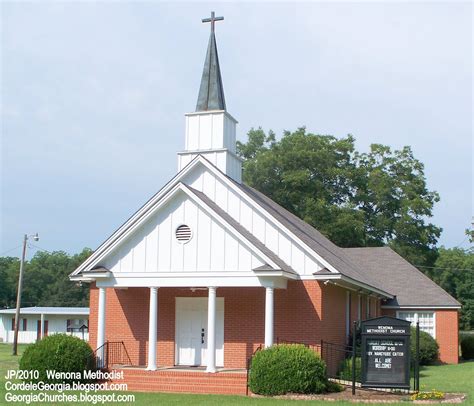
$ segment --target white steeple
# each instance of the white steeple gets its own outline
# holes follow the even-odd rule
[[[223,86],[218,57],[214,28],[215,21],[223,20],[223,17],[215,17],[213,11],[210,19],[203,19],[202,22],[211,22],[211,30],[197,103],[195,112],[186,114],[185,150],[178,153],[178,170],[182,169],[197,155],[202,155],[215,165],[228,176],[240,183],[242,171],[242,159],[236,155],[236,126],[237,122],[226,110]]]

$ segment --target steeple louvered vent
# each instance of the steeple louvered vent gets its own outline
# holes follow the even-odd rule
[[[177,227],[175,234],[176,238],[180,243],[184,243],[188,242],[191,238],[192,237],[192,233],[190,227],[184,224]]]

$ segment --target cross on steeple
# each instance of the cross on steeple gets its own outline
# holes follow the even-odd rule
[[[210,18],[202,19],[203,23],[211,22],[211,30],[201,82],[196,108],[196,112],[202,111],[219,110],[226,110],[223,86],[219,63],[214,27],[216,21],[220,21],[224,20],[224,17],[215,17],[215,13],[213,11]]]
[[[209,18],[202,19],[203,24],[204,23],[211,22],[211,33],[214,33],[215,29],[215,22],[224,20],[224,17],[215,17],[215,13],[213,10],[211,13],[211,17]]]

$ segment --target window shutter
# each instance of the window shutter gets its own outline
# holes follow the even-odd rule
[[[12,318],[11,329],[13,332],[15,329],[15,318]]]
[[[27,320],[25,317],[23,320],[23,330],[21,331],[27,331]]]

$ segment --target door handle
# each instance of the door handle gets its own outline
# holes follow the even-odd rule
[[[205,330],[206,329],[202,328],[201,335],[201,343],[204,344]]]

